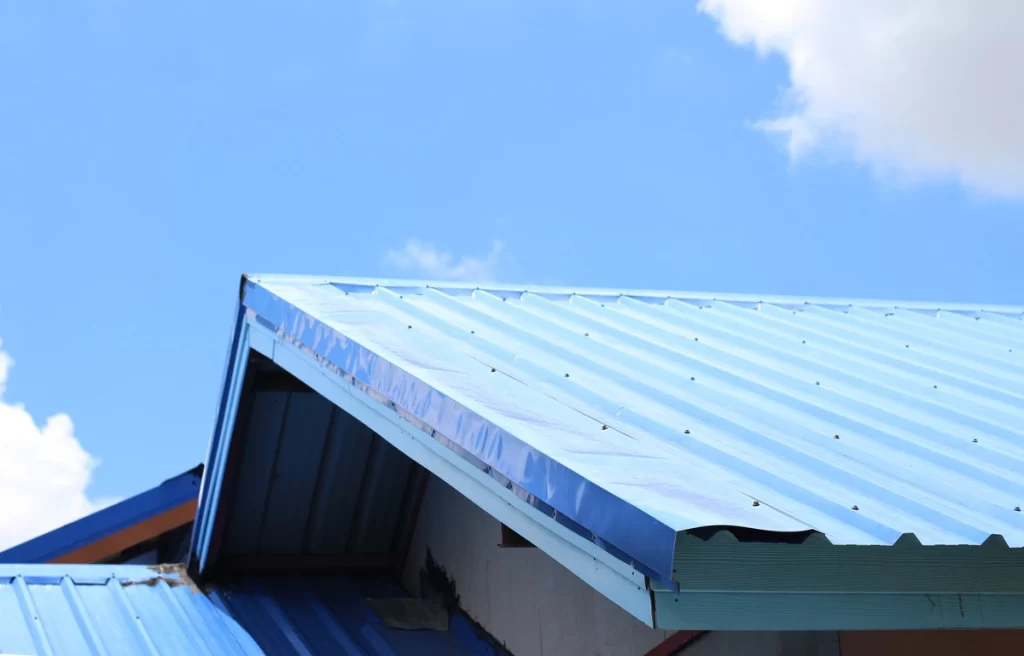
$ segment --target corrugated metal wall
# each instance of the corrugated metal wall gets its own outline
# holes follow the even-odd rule
[[[224,533],[223,552],[225,556],[244,554],[289,555],[372,554],[397,553],[401,549],[406,527],[414,510],[423,469],[359,422],[263,359],[254,363],[255,376],[238,430],[238,471]]]

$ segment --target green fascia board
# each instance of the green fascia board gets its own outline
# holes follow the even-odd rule
[[[1024,548],[1007,548],[1002,540],[975,546],[923,546],[905,541],[892,546],[855,546],[833,545],[823,538],[806,540],[803,544],[740,542],[729,531],[720,531],[707,541],[685,534],[677,542],[672,579],[679,583],[681,590],[745,591],[754,592],[787,592],[982,593],[1024,593]]]
[[[673,577],[681,591],[654,590],[656,625],[662,629],[751,630],[935,629],[942,628],[1024,628],[1024,549],[1010,548],[997,537],[980,546],[922,546],[913,538],[903,539],[893,546],[855,546],[833,545],[821,534],[811,534],[799,544],[740,541],[728,530],[720,530],[707,540],[683,533],[677,541]]]
[[[785,631],[808,630],[895,630],[918,629],[1008,629],[1024,627],[1024,594],[938,594],[741,592],[686,591],[678,593],[654,592],[657,628],[668,630],[762,630]]]

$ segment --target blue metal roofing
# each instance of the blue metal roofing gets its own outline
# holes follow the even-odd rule
[[[205,654],[212,656],[231,654],[324,654],[354,656],[398,656],[402,654],[468,656],[494,656],[495,650],[475,633],[464,616],[456,612],[446,631],[392,629],[372,609],[365,599],[401,596],[399,588],[385,579],[368,579],[276,577],[241,579],[209,590],[207,597],[177,566],[101,565],[1,565],[0,578],[0,653],[29,654]]]
[[[0,652],[18,654],[204,654],[208,655],[262,653],[231,618],[218,609],[176,569],[120,565],[3,565],[0,571]]]
[[[117,503],[20,544],[14,546],[0,553],[0,563],[45,563],[73,553],[91,544],[187,503],[195,501],[198,496],[202,473],[202,465],[172,478],[151,489]]]
[[[737,526],[775,532],[820,531],[836,544],[889,545],[908,532],[925,544],[979,544],[998,533],[1011,546],[1024,546],[1024,423],[1024,308],[657,292],[466,286],[393,281],[254,276],[243,287],[243,310],[382,403],[392,404],[418,425],[515,488],[540,508],[592,536],[597,543],[669,579],[677,533],[702,526]],[[200,502],[200,517],[207,516],[215,495]]]
[[[209,588],[208,594],[217,606],[233,617],[267,654],[382,656],[414,655],[419,656],[495,656],[495,651],[487,641],[479,637],[463,615],[456,612],[449,623],[448,631],[393,629],[372,608],[367,599],[386,599],[405,596],[399,587],[385,578],[315,577],[256,577],[233,579],[229,584]]]

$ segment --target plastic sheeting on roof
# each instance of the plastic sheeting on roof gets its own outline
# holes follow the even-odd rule
[[[0,653],[25,654],[205,654],[212,656],[261,653],[229,617],[211,603],[183,574],[173,569],[123,565],[2,565],[0,572]]]
[[[487,289],[354,280],[254,277],[245,286],[243,303],[249,312],[352,380],[514,485],[538,505],[594,534],[595,539],[666,575],[677,532],[704,526],[739,526],[775,532],[817,530],[837,544],[889,545],[908,532],[925,544],[979,544],[998,533],[1012,546],[1024,546],[1024,329],[1021,308],[750,297],[641,292]]]

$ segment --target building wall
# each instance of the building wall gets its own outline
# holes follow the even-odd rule
[[[841,656],[839,638],[838,632],[711,632],[684,650],[684,656]],[[847,656],[844,650],[842,656]]]
[[[500,548],[500,523],[442,481],[432,477],[428,483],[402,582],[411,594],[423,594],[422,580],[427,567],[427,554],[444,569],[454,584],[463,610],[504,645],[515,656],[642,656],[669,636],[669,632],[651,629],[612,603],[537,548]],[[686,649],[686,656],[738,655],[747,656],[839,656],[837,633],[751,633],[713,632]]]
[[[444,568],[454,582],[463,610],[500,641],[516,656],[621,655],[642,654],[666,638],[667,632],[650,629],[591,588],[537,548],[500,548],[500,523],[439,479],[431,477],[426,490],[402,583],[411,594],[420,594],[421,572],[425,570],[428,548],[433,559]]]

